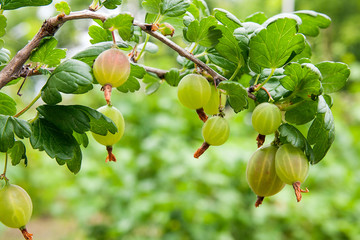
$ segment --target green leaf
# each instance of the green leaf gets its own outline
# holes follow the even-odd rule
[[[322,81],[321,79],[322,86],[324,90],[324,93],[332,93],[338,91],[345,86],[350,74],[350,70],[348,66],[348,65],[345,64],[340,62],[321,62],[321,63],[314,65],[320,70],[322,77]]]
[[[129,14],[123,13],[121,13],[116,16],[107,18],[107,19],[104,23],[104,28],[106,29],[110,29],[111,31],[116,30],[118,30],[118,32],[121,38],[126,41],[130,39],[133,35],[134,28],[133,25],[134,17]]]
[[[45,119],[41,117],[36,119],[32,125],[32,134],[30,138],[30,142],[33,148],[41,151],[45,151],[51,158],[58,158],[66,160],[73,158],[75,149],[78,145],[76,140],[71,133],[67,133],[58,128],[53,124]]]
[[[108,9],[116,9],[120,4],[121,6],[122,1],[123,0],[105,0],[103,3],[104,6]]]
[[[302,11],[297,11],[293,13],[297,15],[301,18],[302,22],[302,23],[299,28],[299,32],[309,36],[316,37],[319,33],[319,28],[326,28],[331,24],[331,20],[327,15],[313,11],[308,10],[304,10]]]
[[[228,98],[230,106],[232,107],[235,113],[237,113],[243,110],[248,108],[247,91],[240,83],[228,81],[222,81],[218,86],[219,89],[225,90],[227,95],[229,96]]]
[[[146,73],[145,69],[137,64],[131,63],[131,68],[130,75],[126,82],[116,89],[120,91],[125,93],[130,92],[134,92],[139,90],[140,88],[140,84],[138,80],[138,79],[142,79]]]
[[[215,48],[213,48],[206,51],[208,52],[207,56],[211,62],[218,66],[223,68],[232,72],[234,72],[237,66],[237,63],[235,63],[222,56]]]
[[[301,125],[306,123],[314,119],[317,112],[317,108],[318,104],[317,101],[302,101],[293,104],[297,106],[286,111],[285,116],[286,121],[292,123],[299,125]]]
[[[55,6],[56,10],[61,13],[63,13],[67,15],[69,15],[71,11],[71,10],[67,2],[63,1],[59,2],[61,3],[56,3]]]
[[[218,26],[218,23],[214,16],[208,16],[210,17],[204,18],[200,21],[200,24],[198,20],[191,22],[187,29],[186,35],[186,39],[191,42],[194,42],[201,45],[205,47],[211,47],[217,44],[218,40],[221,36],[221,31],[215,28]]]
[[[44,38],[40,44],[40,46],[33,51],[30,57],[30,61],[36,62],[47,65],[50,67],[56,66],[60,63],[61,59],[65,58],[66,56],[66,50],[60,49],[55,49],[56,46],[58,42],[54,37],[50,37],[50,38],[45,39]]]
[[[154,14],[159,14],[161,10],[161,7],[163,0],[143,0],[142,2],[142,6],[146,11],[146,12]]]
[[[285,70],[283,74],[288,75],[279,81],[281,82],[285,89],[295,92],[292,94],[301,97],[308,100],[311,95],[319,95],[321,91],[321,85],[320,81],[321,75],[320,71],[312,64],[306,63],[301,64],[297,63],[291,63],[284,68]]]
[[[74,59],[80,60],[80,61],[84,62],[90,66],[92,66],[94,61],[99,54],[106,50],[111,48],[114,44],[111,42],[102,42],[93,45],[89,47],[84,50],[79,52],[72,57]],[[122,49],[127,50],[131,49],[128,44],[122,41],[117,41],[117,46]]]
[[[312,163],[314,163],[314,153],[309,143],[302,133],[295,127],[289,124],[286,123],[281,125],[278,129],[280,136],[281,142],[285,143],[289,143],[295,147],[302,149],[307,157],[308,160]]]
[[[323,96],[319,96],[318,107],[318,113],[315,119],[312,123],[309,129],[307,138],[309,143],[314,146],[313,147],[315,158],[313,164],[315,164],[322,160],[331,146],[335,138],[335,128],[334,119],[332,113]]]
[[[10,51],[4,48],[0,49],[0,64],[4,64],[9,62],[10,60]]]
[[[236,28],[242,27],[242,25],[239,19],[229,12],[223,9],[217,8],[215,8],[214,11],[214,15],[216,19],[229,29],[232,34]]]
[[[165,80],[169,85],[174,87],[178,86],[179,83],[181,79],[179,70],[176,68],[171,68],[165,75]]]
[[[42,89],[41,94],[42,99],[48,104],[52,105],[61,102],[62,98],[59,92],[68,93],[75,93],[80,87],[84,87],[88,90],[92,89],[92,85],[93,77],[92,79],[91,69],[88,65],[83,62],[73,59],[71,59],[64,62],[57,67],[53,72],[45,85]]]
[[[163,16],[164,15],[171,17],[176,17],[182,15],[186,12],[186,10],[190,5],[188,1],[186,0],[162,0],[163,4],[161,6],[160,12]]]
[[[146,85],[145,89],[145,93],[148,95],[150,95],[157,91],[159,89],[160,85],[160,79],[154,74],[150,73],[146,73],[143,79],[143,81]]]
[[[230,30],[224,26],[220,25],[216,28],[218,29],[222,32],[221,37],[218,41],[220,42],[215,46],[216,51],[225,58],[237,64],[243,64],[243,59],[240,48],[237,41]]]
[[[202,17],[206,17],[210,15],[210,13],[209,9],[205,0],[192,0],[192,1],[191,5],[195,6],[196,10],[197,10],[197,14],[195,16],[193,12],[191,12],[197,19],[201,19]],[[190,9],[189,7],[188,12]]]
[[[1,93],[0,91],[0,114],[7,115],[15,115],[16,113],[16,102],[10,97],[4,93]]]
[[[105,42],[112,41],[112,36],[111,31],[110,31],[99,26],[93,25],[89,27],[89,29],[88,33],[91,38],[93,38],[89,41],[93,44],[101,42]]]
[[[62,159],[58,157],[57,156],[56,160],[60,166],[66,163],[68,168],[72,173],[77,174],[80,170],[81,169],[82,157],[81,149],[80,149],[79,145],[75,146],[74,145],[74,150],[72,158],[68,159]]]
[[[7,19],[4,15],[0,14],[0,37],[3,37],[5,34],[6,33]]]
[[[13,166],[18,165],[23,158],[26,166],[27,165],[27,161],[26,150],[24,143],[21,141],[15,141],[14,145],[13,146],[8,152],[12,161],[11,162]]]
[[[21,139],[30,137],[31,133],[31,128],[28,122],[11,116],[5,115],[0,115],[0,152],[5,152],[9,149],[13,147],[15,141],[14,138],[14,134]]]
[[[295,57],[290,61],[295,62],[303,63],[304,59],[310,59],[312,56],[312,50],[310,44],[306,39],[305,41],[305,46],[303,51],[295,56]],[[311,63],[311,61],[307,62],[310,63]]]
[[[34,6],[41,6],[48,5],[53,2],[51,1],[53,0],[4,0],[4,4],[1,7],[1,9],[7,10],[11,10],[23,7]]]
[[[75,132],[73,132],[73,135],[76,140],[77,141],[79,145],[83,145],[86,148],[88,146],[89,142],[89,140],[86,133],[82,133],[82,134]]]
[[[104,115],[97,111],[91,108],[85,106],[79,105],[66,105],[68,106],[60,105],[42,105],[37,108],[38,112],[49,122],[53,124],[60,130],[66,133],[72,134],[74,131],[81,134],[86,132],[90,130],[97,134],[106,135],[108,131],[114,134],[117,130],[116,127],[112,121]]]
[[[117,88],[118,91],[125,93],[130,92],[134,92],[139,90],[140,88],[140,84],[136,77],[130,76],[129,77],[125,83],[118,87]]]
[[[247,17],[246,16],[245,22],[252,22],[260,24],[262,24],[268,19],[264,13],[262,12],[257,12],[253,14]]]
[[[270,23],[266,28],[261,30],[250,39],[250,50],[249,54],[250,58],[250,61],[259,66],[265,68],[277,68],[283,66],[287,62],[293,57],[293,53],[298,54],[303,51],[305,44],[305,39],[303,35],[297,33],[297,21],[291,18],[280,18]]]

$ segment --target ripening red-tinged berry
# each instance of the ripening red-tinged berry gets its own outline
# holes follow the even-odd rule
[[[105,93],[105,98],[109,105],[110,103],[111,91],[112,87],[118,87],[126,82],[130,74],[130,63],[128,57],[119,49],[115,48],[111,48],[101,53],[96,59],[93,65],[93,73],[98,83],[102,85]]]
[[[101,53],[96,59],[93,66],[93,72],[95,77],[99,84],[103,86],[110,83],[112,87],[118,87],[122,85],[128,79],[130,72],[130,63],[128,57],[119,49],[115,48],[111,48]]]

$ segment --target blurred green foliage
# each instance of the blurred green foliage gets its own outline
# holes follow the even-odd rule
[[[277,195],[266,199],[258,209],[253,206],[256,198],[247,185],[245,175],[246,163],[256,148],[256,132],[251,128],[250,113],[246,111],[236,115],[229,111],[226,116],[230,122],[231,132],[227,143],[219,147],[212,147],[199,159],[193,159],[193,152],[202,144],[201,131],[202,124],[195,113],[181,106],[176,97],[176,89],[164,84],[154,95],[146,96],[143,89],[136,93],[123,94],[114,90],[112,102],[122,112],[127,123],[124,137],[114,148],[118,162],[105,163],[106,150],[89,136],[90,144],[84,152],[82,170],[75,176],[41,152],[28,148],[29,167],[9,167],[8,175],[12,183],[20,185],[30,193],[34,204],[34,219],[28,226],[29,231],[34,233],[35,239],[141,240],[146,239],[188,240],[218,239],[222,240],[239,239],[270,240],[295,239],[360,239],[360,146],[358,142],[360,135],[360,97],[358,93],[360,89],[360,31],[358,27],[360,2],[356,0],[343,1],[331,0],[315,1],[297,1],[296,10],[309,9],[321,12],[331,16],[333,23],[329,29],[321,31],[320,38],[311,43],[315,50],[314,59],[330,59],[349,63],[353,73],[346,88],[341,92],[333,95],[335,104],[332,108],[336,124],[336,139],[326,158],[319,164],[311,167],[309,177],[304,184],[311,192],[303,195],[302,202],[297,203],[292,189],[289,185]],[[7,12],[8,23],[6,43],[14,55],[37,31],[45,17],[55,15],[56,9],[52,6],[39,8],[27,8]],[[249,1],[221,0],[208,0],[209,8],[220,7],[228,10],[241,19],[257,11],[263,11],[268,17],[280,12],[281,1],[261,0]],[[87,35],[88,21],[74,21],[65,25],[55,36],[59,41],[59,46],[68,48],[68,56],[90,44]],[[176,66],[176,54],[162,45],[157,55],[148,54],[144,62],[148,65],[166,69]],[[64,104],[85,104],[90,107],[97,108],[105,104],[102,92],[96,88],[86,94],[74,97],[64,96]],[[33,77],[25,84],[22,98],[18,97],[18,110],[27,104],[39,90],[45,80]],[[21,239],[19,232],[13,232],[0,225],[0,239]],[[68,1],[73,11],[87,8],[91,1],[72,0]],[[139,7],[135,1],[127,0],[124,9],[131,12]],[[5,89],[6,93],[16,94],[17,85]],[[24,115],[24,119],[33,117],[31,112]],[[1,163],[5,155],[0,155]]]

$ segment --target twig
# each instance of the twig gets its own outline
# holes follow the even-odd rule
[[[71,20],[80,19],[99,19],[105,22],[106,18],[104,15],[87,10],[85,11],[73,12],[68,15],[61,15],[50,18],[44,22],[37,34],[34,37],[24,48],[20,50],[0,73],[0,89],[6,85],[9,82],[14,79],[16,74],[18,76],[20,71],[22,70],[23,66],[30,56],[31,52],[38,46],[43,38],[49,36],[53,36],[62,25],[66,22]]]
[[[156,74],[160,79],[164,79],[165,78],[165,74],[169,71],[164,70],[151,67],[145,66],[141,66],[148,72],[150,72]]]
[[[151,24],[146,24],[142,23],[134,22],[134,25],[138,26],[145,32],[164,43],[165,44],[178,53],[179,55],[184,57],[190,60],[200,67],[208,72],[214,79],[216,82],[216,80],[223,81],[227,80],[227,79],[219,74],[207,65],[200,60],[195,57],[189,52],[178,45],[166,37],[159,33],[151,30]]]

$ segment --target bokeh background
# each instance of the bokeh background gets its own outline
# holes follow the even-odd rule
[[[360,239],[360,80],[360,2],[356,0],[341,1],[337,0],[299,1],[295,2],[295,10],[312,9],[326,14],[333,19],[330,28],[322,30],[319,37],[310,40],[314,50],[313,61],[318,62],[325,60],[340,61],[350,64],[351,72],[349,82],[341,92],[332,95],[334,99],[333,111],[336,124],[336,139],[326,158],[315,166],[311,166],[310,174],[304,185],[310,189],[310,193],[304,194],[301,202],[297,203],[291,187],[287,186],[276,196],[266,199],[258,209],[253,206],[256,198],[247,185],[245,174],[247,161],[256,148],[256,134],[250,123],[250,111],[245,111],[236,115],[230,111],[226,112],[231,128],[230,140],[222,146],[210,148],[200,159],[193,159],[192,154],[202,143],[201,130],[202,124],[195,113],[181,106],[176,97],[176,89],[163,84],[157,92],[149,96],[145,95],[143,87],[139,92],[125,94],[114,91],[112,99],[114,105],[123,112],[126,123],[126,130],[123,139],[113,147],[118,159],[116,163],[105,163],[106,150],[89,136],[90,144],[83,152],[82,169],[76,176],[42,152],[28,148],[27,155],[30,162],[26,168],[22,164],[8,169],[8,175],[12,183],[20,185],[30,193],[34,206],[34,213],[28,228],[38,240],[119,240],[167,239],[172,240],[206,240],[257,239],[261,240],[304,239]],[[44,19],[55,15],[54,1],[52,5],[39,8],[27,8],[5,12],[8,21],[6,45],[13,55],[27,43],[39,29]],[[281,12],[282,0],[206,0],[210,9],[217,7],[226,9],[241,19],[257,11],[262,11],[269,17]],[[66,23],[56,35],[60,47],[68,49],[68,57],[90,45],[87,30],[92,21],[80,20]],[[7,87],[1,90],[15,97],[20,110],[38,93],[45,79],[35,77],[27,80],[22,91],[23,97],[14,96],[19,86]],[[146,54],[143,64],[165,69],[178,66],[175,60],[176,54],[166,47],[161,47],[156,55]],[[97,88],[81,96],[65,96],[63,104],[82,104],[95,108],[104,105],[103,93]],[[133,12],[139,21],[143,21],[143,13],[139,7],[141,0],[124,0],[123,10]],[[9,229],[0,223],[0,240],[23,239],[19,231]],[[92,1],[68,0],[73,11],[86,9]],[[28,111],[23,119],[34,118],[34,111]],[[0,166],[4,160],[4,154],[0,154]],[[181,44],[181,37],[174,40]]]

